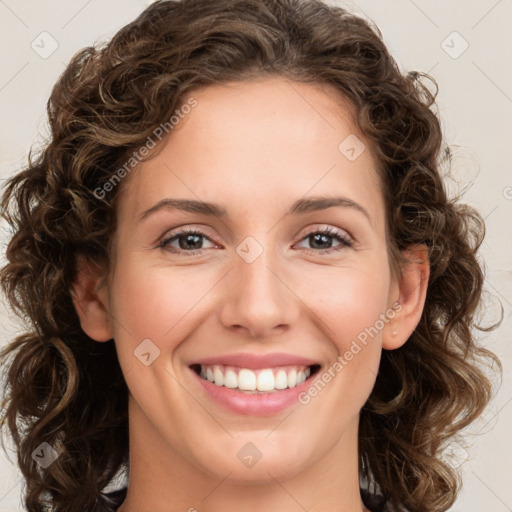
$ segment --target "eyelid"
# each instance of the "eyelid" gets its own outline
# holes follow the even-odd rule
[[[305,234],[300,237],[299,241],[301,241],[306,237],[312,234],[319,232],[328,232],[332,236],[339,236],[346,239],[346,240],[352,242],[350,243],[355,243],[355,239],[353,237],[349,232],[343,229],[329,225],[318,224],[307,230]]]
[[[172,229],[166,232],[163,236],[159,238],[156,244],[157,248],[159,247],[165,250],[167,246],[163,244],[165,244],[171,240],[171,239],[175,239],[181,235],[195,234],[209,240],[213,244],[217,246],[223,246],[220,244],[208,233],[208,229],[204,226],[197,227],[193,225],[184,225]],[[176,253],[185,252],[193,255],[194,251],[189,251],[177,250]],[[196,252],[202,251],[206,249],[199,249],[195,251]]]
[[[168,239],[183,233],[197,232],[219,245],[220,245],[212,234],[212,230],[207,226],[200,224],[183,224],[185,225],[177,226],[166,231],[163,235],[159,237],[158,241],[164,241]]]
[[[331,238],[338,240],[339,245],[325,249],[317,249],[303,248],[302,250],[309,254],[319,256],[334,253],[340,253],[344,250],[353,248],[356,242],[352,236],[346,231],[340,228],[334,227],[329,225],[321,227],[317,225],[312,227],[304,234],[300,237],[297,243],[301,243],[306,240],[311,235],[319,233],[324,234]]]

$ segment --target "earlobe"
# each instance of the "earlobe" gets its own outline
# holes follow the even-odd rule
[[[70,291],[75,309],[79,317],[81,326],[84,332],[91,338],[100,342],[107,341],[113,338],[113,334],[108,307],[108,297],[106,285],[101,282],[101,277],[98,271],[93,270],[92,265],[79,255],[77,265],[77,275]]]
[[[430,271],[428,246],[424,245],[414,245],[402,252],[407,261],[402,268],[402,275],[398,284],[398,288],[399,296],[398,301],[400,308],[388,329],[384,330],[382,344],[384,349],[391,350],[401,347],[409,338],[420,321],[423,311],[425,303]]]

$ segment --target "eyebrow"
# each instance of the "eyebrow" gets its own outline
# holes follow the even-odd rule
[[[164,198],[148,209],[141,214],[139,220],[141,221],[153,214],[162,210],[178,210],[206,215],[223,219],[229,216],[226,209],[220,205],[215,203],[201,201],[188,199]],[[316,196],[317,197],[302,198],[296,201],[291,207],[285,215],[301,214],[336,207],[352,208],[364,214],[371,223],[370,215],[366,209],[356,202],[348,198],[344,197]]]

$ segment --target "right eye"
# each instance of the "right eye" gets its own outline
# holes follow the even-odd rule
[[[200,253],[205,247],[198,247],[203,245],[203,239],[209,240],[215,248],[216,245],[201,231],[197,229],[183,229],[179,231],[172,233],[163,240],[158,246],[164,249],[176,253],[188,253],[188,255],[195,255]],[[177,243],[178,247],[172,245]]]

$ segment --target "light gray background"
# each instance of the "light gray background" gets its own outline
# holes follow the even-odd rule
[[[512,447],[510,432],[512,421],[512,390],[510,375],[512,347],[510,340],[512,304],[512,150],[512,75],[510,66],[512,51],[512,2],[508,0],[394,0],[382,1],[358,0],[351,2],[335,2],[374,20],[383,33],[385,41],[402,68],[430,72],[440,86],[438,105],[447,141],[458,146],[453,172],[467,190],[465,200],[479,209],[487,222],[487,235],[481,254],[487,266],[486,282],[490,318],[496,318],[498,299],[504,307],[504,320],[499,329],[484,337],[486,345],[500,356],[504,365],[504,378],[499,393],[482,418],[468,433],[469,450],[455,449],[463,461],[463,491],[452,510],[457,512],[512,511]],[[22,167],[31,144],[41,140],[46,132],[45,105],[52,86],[70,58],[80,48],[110,37],[122,26],[133,19],[150,2],[141,0],[71,0],[59,2],[55,0],[0,0],[0,37],[1,59],[0,88],[0,181]],[[21,475],[1,450],[0,460],[0,511],[22,511],[20,496],[22,485]],[[4,343],[19,331],[5,306],[0,306],[0,344]],[[3,258],[7,236],[3,228],[0,237]],[[59,44],[51,56],[43,55],[52,49],[52,45]],[[44,30],[52,36],[40,35]]]

